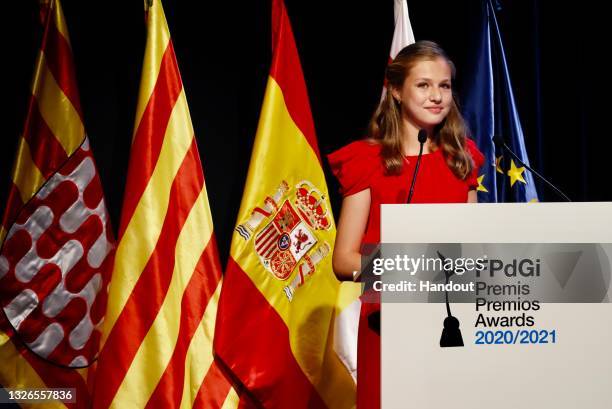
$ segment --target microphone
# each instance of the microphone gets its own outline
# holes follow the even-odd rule
[[[427,138],[427,133],[424,129],[420,129],[422,130],[419,130],[417,138],[422,148],[422,145],[426,142]]]
[[[500,146],[504,148],[512,157],[518,161],[520,165],[528,169],[531,173],[535,175],[544,182],[557,193],[559,197],[568,202],[571,202],[571,199],[567,196],[559,189],[550,182],[543,176],[523,162],[506,144],[503,138],[498,135],[494,135],[493,140],[496,146]]]
[[[424,144],[427,140],[427,131],[423,129],[420,129],[417,137],[420,144],[419,154],[417,160],[415,167],[407,201],[406,203],[410,203],[414,192],[414,188],[423,152]]]
[[[440,347],[463,347],[464,344],[460,328],[460,323],[458,319],[452,315],[450,307],[448,292],[449,291],[445,290],[446,304],[447,316],[444,320],[442,334],[440,340]],[[451,276],[455,274],[454,270],[449,272],[444,268],[445,278],[445,283],[448,284]],[[444,265],[446,261],[446,257],[437,250],[437,254]]]

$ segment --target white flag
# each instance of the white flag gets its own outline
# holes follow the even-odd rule
[[[334,349],[340,359],[346,367],[355,381],[357,381],[357,351],[358,329],[361,304],[359,297],[361,285],[349,282],[343,282],[340,288],[339,302],[337,303],[340,311],[335,321],[334,332]],[[389,57],[389,62],[393,60],[401,49],[415,42],[414,36],[410,22],[406,0],[394,0],[394,5],[395,27]],[[386,88],[383,87],[381,100],[385,97]]]

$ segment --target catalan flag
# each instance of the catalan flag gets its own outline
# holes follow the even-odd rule
[[[8,202],[0,229],[0,306],[0,384],[7,388],[75,388],[75,403],[48,402],[45,407],[60,408],[87,408],[91,402],[86,380],[87,369],[97,357],[114,244],[101,185],[83,123],[69,37],[60,2],[53,0],[41,2],[41,17],[44,28],[42,43],[37,59],[23,134],[19,141]],[[38,405],[22,403],[25,408]]]
[[[221,271],[203,172],[184,90],[162,5],[159,0],[146,1],[147,40],[140,89],[115,261],[103,334],[103,345],[95,378],[93,408],[140,408],[229,407],[237,405],[237,396],[213,359],[212,344],[218,300],[221,287]]]
[[[219,308],[215,340],[215,351],[227,369],[258,405],[269,408],[350,408],[355,406],[355,384],[333,350],[333,322],[339,285],[331,268],[331,253],[335,238],[335,229],[302,70],[288,15],[283,0],[272,0],[273,56],[246,183],[230,251]]]

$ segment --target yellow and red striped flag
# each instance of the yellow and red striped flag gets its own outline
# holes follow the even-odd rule
[[[106,307],[106,290],[112,265],[113,239],[99,178],[84,128],[68,32],[59,0],[41,1],[41,18],[44,28],[42,43],[37,59],[23,134],[19,141],[8,202],[0,229],[0,363],[0,384],[7,388],[74,388],[76,400],[72,403],[45,402],[47,408],[87,408],[91,402],[86,380],[88,367],[97,356],[102,318]],[[20,403],[25,407],[39,407],[35,404]]]
[[[273,56],[245,188],[230,251],[219,308],[215,341],[215,352],[220,360],[259,405],[268,408],[351,408],[355,403],[355,385],[333,350],[332,327],[339,284],[332,271],[331,252],[335,237],[335,229],[302,70],[289,19],[283,1],[272,0]]]
[[[204,178],[185,93],[162,5],[159,0],[148,0],[146,6],[147,40],[132,144],[114,268],[111,282],[103,336],[103,344],[95,377],[94,408],[205,408],[236,404],[237,396],[213,359],[212,341],[222,278]]]

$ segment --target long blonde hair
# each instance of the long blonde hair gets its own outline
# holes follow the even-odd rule
[[[392,97],[392,89],[401,89],[406,78],[415,64],[421,61],[431,61],[442,57],[451,67],[452,80],[455,76],[455,66],[441,47],[436,43],[429,41],[417,41],[401,50],[396,57],[387,67],[385,75],[386,85],[386,94],[370,120],[368,128],[368,136],[382,145],[381,154],[387,174],[397,174],[401,173],[404,162],[401,133],[402,121],[401,105]],[[474,166],[472,159],[465,146],[468,129],[458,107],[454,93],[448,115],[434,130],[434,134],[430,136],[436,147],[441,150],[452,173],[460,179],[465,179],[470,173]]]

